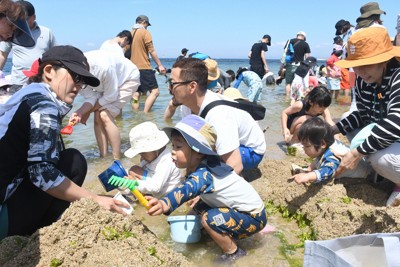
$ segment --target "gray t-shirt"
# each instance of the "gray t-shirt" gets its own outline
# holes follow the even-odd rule
[[[36,43],[34,47],[24,47],[14,44],[10,42],[0,42],[0,51],[8,53],[12,50],[12,61],[13,65],[11,73],[11,83],[18,85],[25,85],[27,81],[27,77],[23,74],[22,70],[29,70],[33,62],[39,58],[41,58],[42,54],[48,50],[52,47],[56,45],[56,40],[51,30],[43,26],[41,26],[37,25],[32,29],[31,28],[32,35]]]

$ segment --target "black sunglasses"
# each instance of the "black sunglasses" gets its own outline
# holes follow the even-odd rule
[[[184,81],[178,82],[172,82],[172,81],[170,78],[168,81],[169,88],[171,88],[171,89],[176,85],[183,84],[187,84],[192,82],[195,81],[197,82],[197,80]]]
[[[83,76],[80,75],[72,71],[68,68],[62,64],[58,65],[58,66],[67,70],[71,77],[75,85],[76,84],[81,84],[81,89],[84,89],[89,85],[85,84]]]

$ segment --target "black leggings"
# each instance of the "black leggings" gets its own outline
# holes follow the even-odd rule
[[[70,203],[53,197],[31,183],[29,177],[25,177],[11,197],[7,200],[8,216],[8,236],[17,235],[30,235],[40,228],[51,224],[56,221],[69,206]],[[72,148],[61,151],[57,168],[72,181],[77,185],[82,186],[87,172],[87,167],[86,158],[77,150]]]

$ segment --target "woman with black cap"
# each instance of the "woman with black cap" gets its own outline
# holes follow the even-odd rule
[[[127,206],[121,202],[111,198],[96,195],[81,187],[86,176],[87,164],[83,155],[77,149],[65,149],[60,134],[62,118],[70,111],[73,102],[79,91],[86,85],[98,86],[100,81],[89,72],[89,66],[82,52],[73,46],[56,46],[44,53],[41,59],[37,75],[30,78],[33,82],[13,95],[5,105],[0,105],[0,167],[0,239],[13,235],[24,235],[31,234],[39,228],[49,225],[58,219],[71,202],[84,198],[90,198],[106,209],[124,213],[117,205]]]

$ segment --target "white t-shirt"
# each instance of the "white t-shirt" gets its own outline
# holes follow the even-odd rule
[[[107,40],[101,45],[100,50],[102,50],[115,55],[119,57],[124,57],[124,54],[123,49],[119,44],[115,42],[111,42],[110,40]]]
[[[129,80],[137,80],[139,83],[140,75],[138,68],[129,59],[121,58],[115,54],[102,50],[95,50],[84,53],[89,63],[91,73],[100,80],[100,85],[97,87],[88,86],[80,91],[80,94],[85,98],[85,102],[88,102],[94,106],[98,99],[100,105],[104,106],[117,100],[118,98],[120,86]]]
[[[146,180],[139,180],[139,186],[136,188],[140,191],[147,194],[152,194],[154,197],[159,198],[163,196],[169,192],[177,186],[181,181],[181,173],[172,160],[170,151],[167,147],[155,160],[150,163],[144,160],[141,161],[140,166],[148,172]]]
[[[264,134],[258,123],[254,120],[248,112],[239,109],[224,105],[220,105],[210,109],[205,118],[205,120],[209,123],[214,126],[217,133],[216,148],[218,155],[223,155],[236,149],[241,145],[252,148],[258,154],[263,155],[266,150],[266,144]],[[200,115],[203,109],[211,102],[222,99],[231,101],[232,100],[220,94],[218,94],[207,90],[206,94],[198,115]],[[190,110],[186,107],[182,107],[182,117],[190,114]]]

